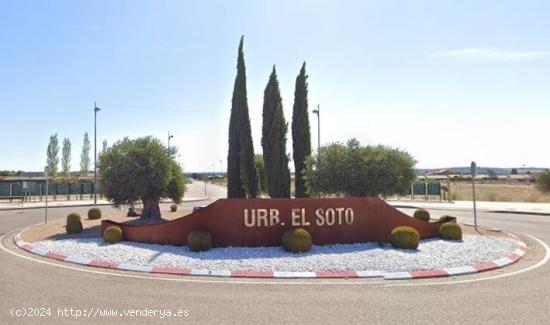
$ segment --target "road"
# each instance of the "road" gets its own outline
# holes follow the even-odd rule
[[[50,323],[72,323],[83,320],[94,323],[140,323],[144,322],[167,323],[158,317],[80,318],[58,316],[58,308],[92,309],[98,308],[122,310],[130,308],[142,309],[187,309],[189,317],[169,319],[178,323],[222,324],[235,323],[321,323],[404,324],[461,324],[465,323],[516,324],[547,324],[550,307],[550,264],[521,274],[489,280],[458,283],[452,279],[431,282],[364,280],[283,280],[244,280],[213,278],[159,276],[82,267],[33,256],[15,248],[5,237],[2,242],[12,253],[0,250],[0,272],[2,279],[0,286],[0,324],[33,323],[38,319],[10,317],[12,307],[51,307],[53,315],[41,320]],[[550,244],[550,216],[479,213],[480,224],[515,232],[529,233]],[[6,233],[14,229],[41,221],[41,210],[0,211],[0,232]],[[450,214],[458,216],[461,222],[472,222],[471,214],[467,212],[434,211],[433,215]],[[58,207],[50,214],[62,218],[68,210]]]

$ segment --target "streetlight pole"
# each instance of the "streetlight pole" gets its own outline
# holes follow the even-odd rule
[[[474,218],[474,228],[477,232],[477,216],[476,197],[475,182],[475,178],[477,174],[477,165],[473,160],[471,163],[472,188],[473,192],[473,198]]]
[[[319,155],[320,145],[320,107],[319,103],[316,110],[315,108],[312,112],[317,115],[318,121],[318,153]]]
[[[168,133],[168,137],[167,146],[169,150],[170,148],[170,142],[171,138],[175,137],[173,136],[175,135],[171,135],[169,131]]]
[[[221,160],[219,160],[220,166],[220,170],[221,174],[220,174],[223,178],[223,161]]]
[[[94,205],[97,205],[97,114],[101,109],[97,106],[95,102],[94,103]]]
[[[45,182],[45,192],[46,196],[45,201],[45,224],[47,224],[48,216],[48,204],[49,186],[49,169],[47,165],[44,170]]]

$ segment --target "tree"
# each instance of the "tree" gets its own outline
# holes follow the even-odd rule
[[[68,138],[64,138],[63,142],[62,151],[62,158],[61,163],[64,177],[65,176],[66,177],[70,176],[71,160],[71,143],[69,139]]]
[[[306,164],[306,180],[310,194],[315,195],[336,194],[350,196],[386,196],[394,194],[406,194],[416,178],[414,170],[415,160],[406,152],[384,146],[361,146],[357,140],[351,139],[347,144],[335,143],[321,148],[319,154],[315,157],[309,157]]]
[[[81,155],[80,167],[81,175],[83,176],[87,176],[89,172],[90,168],[90,151],[91,145],[89,139],[87,131],[84,135],[82,150]]]
[[[498,177],[495,172],[494,170],[490,169],[487,170],[488,176],[491,179],[497,179]]]
[[[172,171],[172,177],[165,189],[165,196],[171,199],[177,204],[181,203],[184,194],[186,190],[186,179],[184,175],[182,169],[179,164],[172,160],[171,173]]]
[[[246,71],[243,50],[243,41],[244,37],[241,37],[238,51],[237,74],[235,79],[229,129],[229,142],[227,170],[228,184],[228,198],[236,198],[253,197],[257,197],[257,178],[256,171],[254,167],[254,152],[247,101],[246,78]]]
[[[546,169],[546,171],[539,173],[536,178],[536,185],[539,190],[546,193],[550,193],[550,171]]]
[[[107,140],[103,140],[102,145],[102,152],[106,150],[108,145],[108,144]]]
[[[304,62],[299,74],[296,79],[292,123],[293,158],[295,169],[295,197],[308,197],[304,179],[305,162],[307,157],[311,155],[311,141],[308,106],[308,88],[306,70],[305,72],[306,63]]]
[[[512,168],[511,173],[511,175],[517,175],[518,173],[517,169],[516,168]]]
[[[265,169],[263,160],[263,156],[260,154],[256,154],[254,157],[254,161],[257,174],[258,182],[258,191],[261,193],[267,193],[267,189],[266,178]]]
[[[158,139],[149,136],[131,140],[127,138],[117,142],[101,154],[99,162],[99,171],[102,176],[100,180],[105,196],[117,206],[124,204],[133,205],[140,200],[143,204],[142,219],[157,220],[161,218],[159,203],[161,196],[167,195],[177,202],[181,199],[185,190],[185,182],[180,168],[175,161],[173,152],[162,145]]]
[[[286,136],[288,126],[284,117],[278,81],[275,66],[274,66],[264,93],[263,114],[262,137],[263,159],[265,164],[266,178],[269,196],[273,198],[285,198],[290,197],[290,172],[288,168],[288,157],[286,153]]]
[[[59,150],[58,136],[57,133],[49,137],[50,138],[49,143],[47,149],[47,165],[49,170],[49,174],[52,176],[56,176],[57,175],[59,160],[58,154]]]

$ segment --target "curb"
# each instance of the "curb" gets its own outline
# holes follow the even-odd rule
[[[361,271],[311,271],[297,272],[275,271],[227,270],[209,270],[178,268],[168,268],[149,266],[140,266],[128,264],[120,264],[71,256],[67,256],[37,248],[21,239],[21,231],[13,239],[16,246],[30,253],[61,261],[83,265],[111,269],[150,273],[181,275],[226,277],[247,278],[344,278],[383,278],[383,280],[400,280],[445,277],[477,273],[497,269],[515,263],[526,254],[527,245],[522,240],[513,234],[506,233],[516,240],[517,245],[515,250],[504,254],[504,256],[496,260],[487,262],[480,262],[470,265],[458,267],[400,272],[386,272],[373,270]]]

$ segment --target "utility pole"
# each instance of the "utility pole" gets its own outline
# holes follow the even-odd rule
[[[316,110],[315,108],[312,112],[317,115],[318,123],[318,149],[317,154],[319,154],[320,148],[320,106],[319,103]]]
[[[97,106],[95,102],[94,103],[94,205],[97,205],[97,114],[101,109]]]

